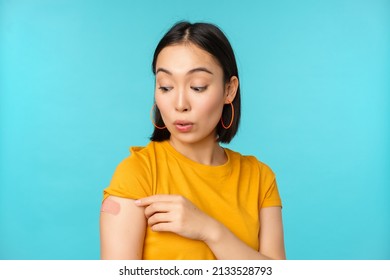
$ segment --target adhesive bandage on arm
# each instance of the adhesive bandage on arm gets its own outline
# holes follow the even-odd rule
[[[101,212],[104,212],[110,214],[117,215],[120,211],[120,204],[117,202],[113,200],[108,197],[103,202],[101,208]]]

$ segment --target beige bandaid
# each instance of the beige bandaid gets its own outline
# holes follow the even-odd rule
[[[117,215],[120,211],[120,205],[118,202],[111,200],[113,199],[107,198],[103,201],[101,208],[101,212],[109,213],[110,214]]]

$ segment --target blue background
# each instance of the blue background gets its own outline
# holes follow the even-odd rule
[[[283,209],[287,258],[292,259],[390,259],[390,125],[390,2],[377,0],[280,1],[130,1],[0,0],[0,259],[99,259],[99,212],[103,189],[107,186],[117,164],[129,154],[129,146],[146,144],[152,129],[149,114],[153,99],[153,77],[150,66],[154,49],[158,41],[173,23],[182,19],[213,22],[224,30],[235,49],[241,78],[243,105],[242,124],[238,135],[228,147],[246,154],[253,154],[272,167],[276,174],[284,204]]]

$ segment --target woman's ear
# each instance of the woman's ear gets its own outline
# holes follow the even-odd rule
[[[239,83],[239,81],[237,77],[236,76],[232,76],[230,79],[230,81],[226,83],[225,88],[225,104],[227,104],[233,101],[236,95],[238,89]]]

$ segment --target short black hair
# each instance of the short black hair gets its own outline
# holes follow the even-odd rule
[[[233,49],[227,38],[220,28],[213,24],[209,23],[191,23],[184,20],[173,25],[160,41],[157,46],[154,53],[152,65],[152,71],[156,75],[156,64],[158,55],[165,47],[185,42],[189,42],[197,46],[211,54],[221,65],[223,72],[223,79],[225,84],[230,81],[231,77],[235,76],[239,79],[237,65]],[[238,85],[236,96],[232,102],[234,109],[234,118],[231,127],[227,129],[223,128],[219,121],[216,128],[218,137],[218,141],[224,143],[229,143],[237,132],[240,120],[241,103],[240,94],[240,85]],[[152,135],[150,139],[158,142],[166,140],[170,138],[170,133],[167,128],[159,129],[155,127]],[[222,114],[222,119],[225,124],[229,124],[232,116],[231,107],[229,104],[225,104]],[[156,105],[156,110],[154,116],[154,121],[157,126],[161,127],[165,126],[159,110]]]

